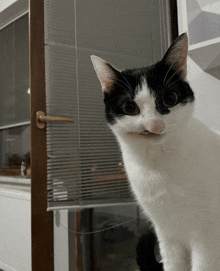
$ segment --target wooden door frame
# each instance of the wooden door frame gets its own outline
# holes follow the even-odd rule
[[[45,70],[44,47],[44,0],[30,0],[30,75],[31,97],[31,163],[32,167],[31,182],[31,243],[32,249],[32,271],[40,271],[38,270],[50,271],[54,271],[53,239],[53,212],[47,212],[47,166],[46,143],[46,129],[41,130],[36,127],[36,112],[41,110],[41,111],[46,112],[45,81]]]
[[[169,0],[170,6],[170,15],[171,31],[171,38],[172,42],[177,38],[179,34],[178,33],[178,19],[177,4],[177,0]]]

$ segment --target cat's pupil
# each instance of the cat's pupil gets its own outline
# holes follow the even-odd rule
[[[169,92],[171,93],[166,93],[166,94],[163,99],[164,106],[169,108],[175,106],[178,102],[178,94],[175,92]]]
[[[122,107],[125,114],[130,115],[135,115],[139,113],[140,111],[140,110],[136,103],[131,101],[129,102],[125,102]]]

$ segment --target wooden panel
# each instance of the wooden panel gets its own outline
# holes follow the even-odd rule
[[[177,1],[175,0],[170,0],[170,12],[171,26],[171,30],[172,42],[177,38],[179,34],[178,33],[178,27],[177,10]]]
[[[32,226],[31,224],[32,236],[32,271],[40,271],[38,270],[50,271],[54,271],[53,248],[53,212],[47,212],[47,174],[46,139],[46,130],[40,130],[35,126],[36,118],[36,112],[40,110],[45,112],[45,79],[44,46],[44,0],[30,0],[30,59],[31,93],[31,162],[32,166],[31,187],[31,218]]]

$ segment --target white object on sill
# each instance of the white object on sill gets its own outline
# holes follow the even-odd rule
[[[24,177],[25,175],[26,167],[26,163],[23,161],[22,160],[21,167],[21,176]]]

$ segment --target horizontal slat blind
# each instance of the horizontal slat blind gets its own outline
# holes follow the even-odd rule
[[[137,2],[131,0],[119,2],[115,0],[110,2],[95,0],[91,1],[79,0],[61,2],[57,0],[45,0],[45,62],[46,84],[46,101],[47,115],[56,116],[67,116],[74,117],[76,121],[72,123],[47,123],[48,181],[48,210],[60,208],[82,208],[112,204],[126,204],[133,201],[129,186],[123,166],[120,150],[115,138],[107,125],[104,112],[103,96],[100,85],[92,66],[90,55],[95,54],[107,60],[120,69],[125,68],[148,65],[160,58],[167,47],[167,39],[163,38],[168,34],[167,13],[167,7],[160,5],[161,1],[149,1],[141,0]],[[166,22],[161,30],[161,22]]]
[[[8,127],[21,125],[30,123],[30,94],[28,94],[29,84],[29,31],[28,14],[24,15],[24,16],[4,27],[0,31],[0,98],[0,129],[8,128]]]

